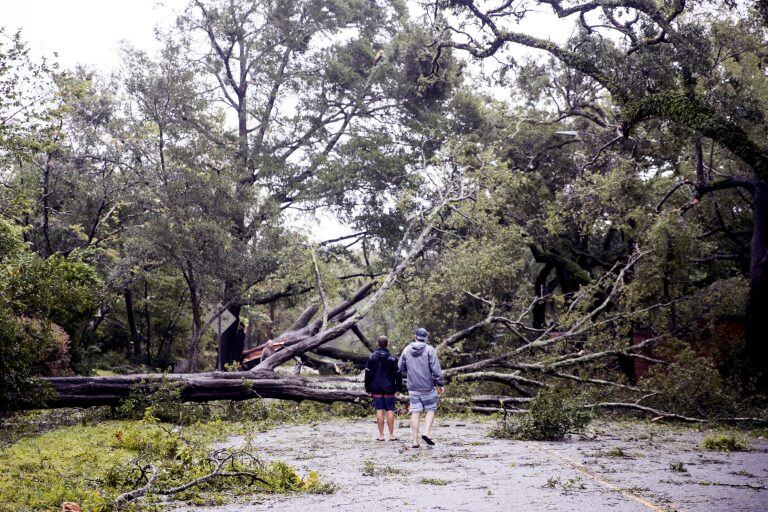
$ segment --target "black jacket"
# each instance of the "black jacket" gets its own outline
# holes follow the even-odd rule
[[[402,388],[402,375],[397,366],[397,361],[390,353],[387,349],[379,349],[371,354],[367,363],[365,371],[365,388],[367,392],[374,394],[394,394]]]

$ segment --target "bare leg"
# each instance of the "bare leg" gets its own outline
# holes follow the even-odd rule
[[[377,423],[379,434],[378,440],[384,440],[384,410],[376,410]]]
[[[419,421],[420,413],[414,412],[411,416],[411,426],[413,441],[413,446],[419,446]]]
[[[435,411],[428,411],[427,413],[426,411],[425,422],[425,434],[427,437],[431,437],[431,430],[432,426],[435,416]]]
[[[389,437],[390,439],[394,439],[394,428],[395,416],[394,411],[387,411],[387,424],[389,432]],[[383,433],[382,431],[382,435],[383,437]]]

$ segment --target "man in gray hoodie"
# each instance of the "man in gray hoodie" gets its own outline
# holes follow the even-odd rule
[[[419,448],[419,425],[421,412],[426,410],[425,421],[425,432],[422,438],[429,446],[434,445],[434,441],[430,437],[432,424],[434,419],[439,397],[444,394],[444,381],[436,350],[426,343],[428,332],[423,328],[419,328],[416,332],[415,339],[403,350],[398,363],[398,367],[400,371],[407,374],[407,385],[410,401],[411,425],[413,440],[413,448]]]

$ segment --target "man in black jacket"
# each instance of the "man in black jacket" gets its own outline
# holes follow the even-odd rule
[[[402,387],[402,374],[398,368],[397,361],[390,353],[387,348],[388,342],[387,338],[382,336],[378,340],[379,349],[373,352],[369,358],[365,371],[365,389],[373,399],[373,404],[376,412],[379,435],[378,440],[384,442],[384,417],[385,411],[390,441],[398,440],[394,434],[394,414],[396,402],[395,395]]]

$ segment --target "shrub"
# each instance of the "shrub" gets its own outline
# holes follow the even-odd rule
[[[604,452],[604,456],[605,455],[609,457],[622,458],[626,458],[630,457],[622,448],[615,446]]]
[[[56,255],[43,259],[31,253],[24,253],[9,264],[7,279],[3,285],[7,302],[17,315],[27,315],[52,320],[70,334],[75,333],[83,321],[88,319],[98,303],[98,291],[101,282],[94,268],[86,263]]]
[[[38,320],[13,316],[9,310],[0,307],[0,410],[7,410],[15,402],[22,400],[44,400],[45,396],[44,389],[36,385],[34,377],[40,375],[59,375],[68,372],[68,355],[67,351],[68,337],[57,325]]]
[[[96,306],[100,281],[94,268],[86,263],[58,255],[43,259],[28,249],[21,236],[21,230],[0,217],[0,409],[6,408],[23,393],[29,396],[39,395],[32,384],[32,377],[39,375],[59,375],[68,373],[71,355],[76,362],[82,359],[82,347],[72,347],[68,336],[77,332]]]
[[[160,384],[148,387],[144,386],[132,388],[129,395],[115,411],[118,418],[125,419],[140,419],[150,416],[162,421],[170,422],[181,425],[188,425],[200,421],[211,418],[210,404],[184,403],[181,398],[182,384],[163,378]]]
[[[714,451],[745,451],[749,449],[748,442],[731,434],[709,435],[703,440],[702,445],[704,449]]]
[[[563,389],[548,389],[542,391],[531,401],[528,414],[509,419],[505,416],[491,434],[497,437],[526,440],[545,440],[549,441],[562,440],[568,432],[582,432],[591,419],[590,414],[579,405],[567,397],[567,391]]]

